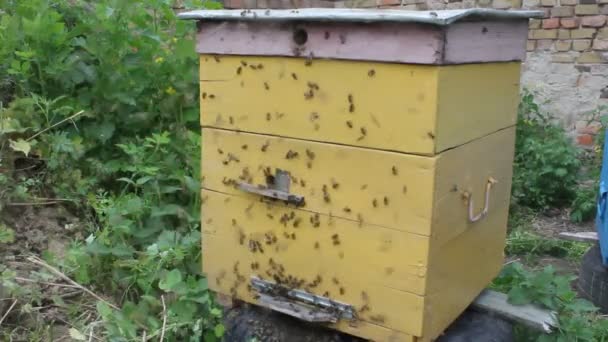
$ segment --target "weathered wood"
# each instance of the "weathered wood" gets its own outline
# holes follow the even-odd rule
[[[540,330],[546,333],[550,333],[558,324],[556,312],[544,309],[537,306],[529,304],[525,305],[513,305],[508,302],[508,295],[490,290],[484,290],[475,300],[472,304],[473,307],[483,311],[490,312],[511,321],[523,324],[534,329]]]
[[[197,42],[197,52],[204,54],[278,56],[339,59],[424,64],[453,64],[481,62],[517,61],[525,58],[527,20],[522,20],[514,23],[494,22],[464,22],[445,27],[413,23],[384,23],[366,24],[344,23],[305,23],[253,22],[200,22]]]
[[[280,312],[299,319],[309,322],[327,322],[336,323],[337,321],[335,315],[322,310],[317,309],[294,303],[290,301],[278,298],[274,298],[264,294],[260,294],[259,303],[275,311]]]
[[[562,232],[557,235],[560,239],[573,241],[593,243],[599,241],[599,237],[597,233],[598,232]]]

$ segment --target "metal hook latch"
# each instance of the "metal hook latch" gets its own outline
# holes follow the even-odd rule
[[[289,173],[283,170],[277,169],[275,174],[272,178],[272,183],[267,186],[258,186],[251,184],[242,182],[238,182],[238,188],[243,191],[274,199],[282,200],[290,204],[298,206],[303,206],[305,202],[304,196],[293,194],[289,192],[291,179]]]
[[[484,207],[481,212],[476,215],[474,213],[474,205],[472,197],[469,192],[464,192],[463,195],[464,199],[468,202],[468,220],[471,222],[476,222],[487,216],[489,209],[490,194],[491,188],[498,182],[495,178],[490,177],[487,182],[485,192],[485,198]]]

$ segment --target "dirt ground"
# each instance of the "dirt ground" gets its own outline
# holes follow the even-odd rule
[[[22,294],[31,295],[33,301],[27,302],[22,299],[15,299],[10,297],[7,289],[0,289],[0,318],[13,306],[0,327],[0,339],[15,341],[29,341],[35,336],[41,341],[72,341],[68,332],[69,328],[66,324],[68,317],[60,302],[77,300],[82,296],[82,292],[28,259],[34,255],[43,259],[42,255],[48,253],[58,258],[63,257],[71,241],[83,239],[82,221],[59,204],[46,206],[19,205],[6,208],[2,214],[2,222],[8,227],[14,230],[15,242],[7,244],[0,244],[0,274],[3,268],[16,272],[15,283]]]

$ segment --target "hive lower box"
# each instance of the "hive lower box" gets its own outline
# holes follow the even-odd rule
[[[203,129],[203,254],[204,268],[211,290],[258,304],[256,292],[250,285],[253,277],[298,289],[353,306],[357,320],[341,320],[334,325],[339,330],[376,341],[417,341],[435,339],[466,307],[497,273],[502,264],[513,156],[514,128],[508,127],[471,142],[433,156],[421,156],[209,128]],[[235,183],[265,184],[277,169],[288,171],[291,180],[290,192],[305,197],[305,205],[296,207],[279,201],[262,200],[258,195],[244,192]],[[474,213],[481,211],[489,179],[498,181],[490,190],[487,216],[475,223],[469,222],[468,203],[472,200]]]

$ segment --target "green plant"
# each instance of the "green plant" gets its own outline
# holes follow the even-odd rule
[[[1,171],[0,184],[12,184],[0,191],[0,202],[10,205],[13,201],[34,202],[42,195],[51,199],[59,197],[90,218],[84,235],[88,238],[71,246],[62,259],[50,256],[46,259],[81,284],[102,292],[118,306],[118,311],[101,301],[96,309],[103,320],[103,340],[130,341],[156,337],[162,332],[167,340],[213,341],[222,338],[221,310],[216,306],[200,269],[199,178],[200,130],[198,120],[198,94],[197,57],[194,51],[194,24],[176,20],[171,0],[134,1],[112,0],[0,0],[0,135]],[[185,0],[185,7],[220,7],[215,1]],[[2,241],[11,241],[10,230],[3,229],[0,233]],[[25,291],[14,295],[33,298],[40,295]],[[10,284],[9,269],[3,283]]]
[[[571,205],[570,219],[574,222],[584,222],[589,220],[595,217],[596,211],[596,204],[597,194],[599,190],[599,179],[592,182],[593,185],[589,187],[583,187],[576,190],[575,197]]]
[[[568,205],[574,196],[580,164],[578,157],[578,151],[561,127],[553,123],[550,117],[541,112],[531,93],[524,92],[519,108],[519,117],[517,125],[517,134],[515,154],[512,197],[517,204],[538,209]]]
[[[569,284],[576,278],[572,276],[557,275],[552,267],[548,266],[541,270],[535,271],[527,269],[520,263],[513,263],[506,266],[498,277],[493,282],[493,288],[508,293],[510,302],[517,305],[533,303],[539,304],[558,313],[558,320],[559,326],[554,333],[547,335],[523,329],[519,329],[520,335],[517,340],[526,341],[557,341],[561,342],[572,341],[608,341],[608,320],[602,319],[599,315],[596,308],[589,302],[578,297]]]
[[[520,228],[511,230],[507,238],[505,250],[506,254],[510,256],[519,256],[528,259],[534,258],[540,256],[550,256],[562,258],[567,258],[573,260],[579,260],[586,251],[589,246],[584,243],[555,239],[540,236]]]

